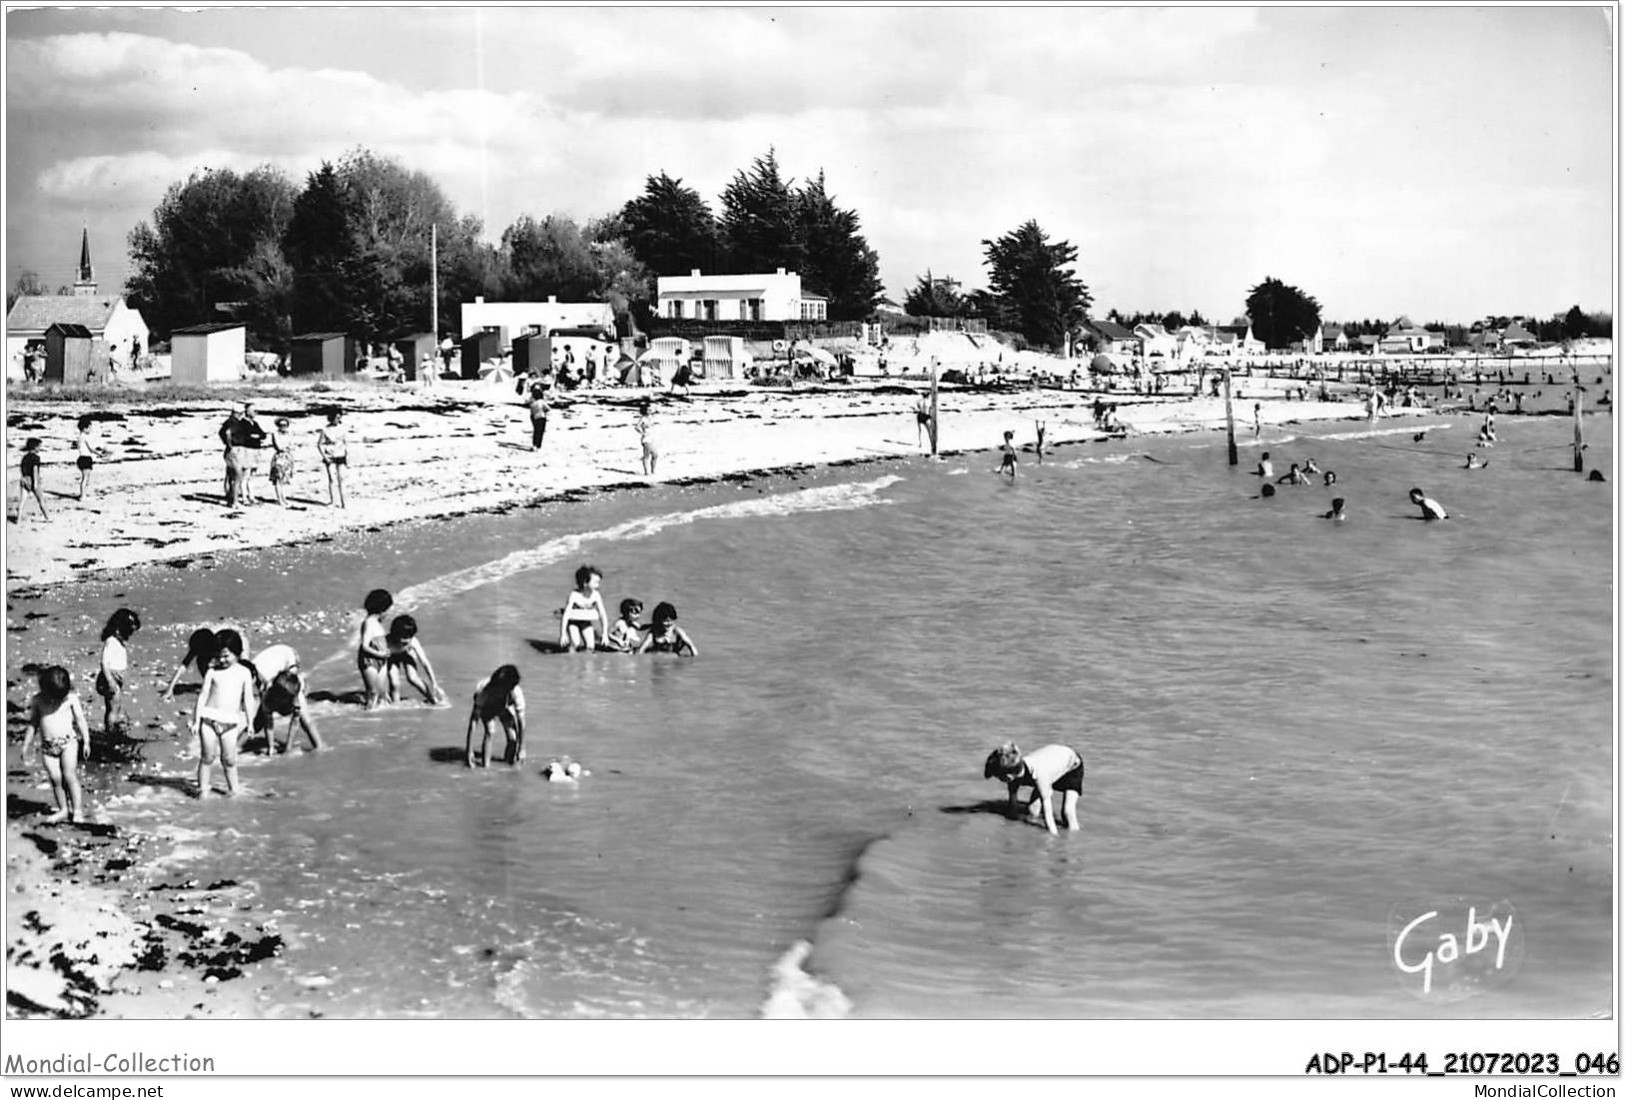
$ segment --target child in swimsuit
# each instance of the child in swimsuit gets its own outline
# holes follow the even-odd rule
[[[77,695],[73,691],[69,672],[61,666],[50,666],[37,671],[39,690],[29,703],[29,724],[23,746],[24,758],[30,745],[37,737],[40,743],[40,754],[51,788],[56,810],[45,820],[55,823],[67,819],[77,823],[82,821],[82,797],[78,774],[78,763],[82,756],[88,756],[90,745],[88,723]]]
[[[598,637],[607,635],[609,627],[608,617],[599,590],[602,578],[601,572],[591,565],[582,565],[575,573],[576,589],[570,593],[561,616],[560,648],[567,652],[579,649],[590,651],[595,649]]]
[[[619,606],[620,616],[611,626],[606,639],[606,648],[613,651],[630,653],[636,651],[642,640],[643,628],[638,622],[643,610],[642,602],[634,598],[627,598],[622,600]]]
[[[313,719],[309,716],[305,695],[305,682],[297,652],[290,645],[276,644],[262,649],[252,662],[245,662],[253,674],[260,701],[253,725],[255,733],[263,733],[266,738],[266,754],[273,755],[276,751],[273,725],[279,716],[287,715],[289,719],[287,735],[281,751],[285,754],[291,751],[295,723],[302,728],[309,742],[310,751],[318,751],[323,747]]]
[[[388,667],[391,654],[387,642],[387,633],[380,618],[393,604],[393,597],[387,590],[377,589],[369,592],[364,600],[365,617],[358,630],[357,651],[358,670],[362,679],[366,710],[374,710],[389,698]]]
[[[1007,742],[988,755],[984,768],[984,778],[998,778],[1007,784],[1010,816],[1017,817],[1019,812],[1018,791],[1025,786],[1033,786],[1035,794],[1027,807],[1028,816],[1040,816],[1051,835],[1058,835],[1053,808],[1053,793],[1058,791],[1064,794],[1061,820],[1071,831],[1080,829],[1077,807],[1084,776],[1084,766],[1080,756],[1072,747],[1056,744],[1047,745],[1023,757],[1015,742]]]
[[[1273,478],[1273,465],[1271,461],[1269,452],[1264,452],[1261,456],[1260,461],[1255,471],[1255,475],[1268,479]]]
[[[697,656],[697,649],[685,631],[675,625],[677,614],[675,606],[668,602],[660,602],[653,611],[653,624],[649,632],[637,649],[637,653],[653,652]]]
[[[650,435],[649,404],[646,400],[641,406],[635,427],[640,439],[642,451],[642,463],[643,473],[647,476],[655,475],[658,458],[658,450],[654,441]]]
[[[44,503],[39,483],[39,473],[42,463],[39,451],[41,441],[37,438],[30,438],[25,441],[20,464],[19,500],[17,518],[21,522],[24,507],[30,498],[34,500],[43,519],[49,520],[49,515]]]
[[[1335,522],[1342,522],[1346,520],[1347,514],[1344,509],[1345,502],[1344,498],[1334,498],[1332,502],[1332,509],[1323,515],[1323,518],[1331,520]]]
[[[1426,496],[1421,488],[1413,488],[1409,493],[1409,499],[1419,507],[1422,520],[1443,520],[1448,518],[1448,514],[1438,502]]]
[[[250,730],[251,716],[257,712],[252,669],[241,662],[242,639],[235,630],[225,629],[216,634],[218,648],[213,665],[205,675],[191,725],[192,731],[199,739],[199,759],[196,797],[205,798],[210,790],[210,769],[218,755],[223,767],[229,796],[238,792],[237,756],[240,739]]]
[[[399,700],[399,685],[402,678],[422,693],[427,703],[436,704],[445,701],[426,653],[417,637],[418,628],[413,616],[404,614],[396,617],[391,623],[386,636],[386,643],[390,652],[388,668],[389,695],[391,703]]]
[[[162,698],[166,701],[172,698],[179,681],[188,668],[195,665],[200,678],[206,674],[209,666],[218,648],[214,631],[207,628],[199,628],[189,636],[187,649]]]
[[[483,737],[477,765],[486,768],[489,763],[489,748],[493,722],[500,722],[506,736],[505,763],[516,764],[524,762],[525,700],[519,687],[520,675],[515,666],[506,663],[476,685],[465,737],[465,765],[471,768],[475,766],[473,747],[473,733],[476,720],[483,726]]]
[[[1001,464],[997,472],[1001,474],[1007,473],[1014,479],[1017,475],[1017,465],[1016,454],[1013,444],[1013,431],[1005,431],[1001,448]]]
[[[100,670],[95,682],[96,691],[104,699],[104,732],[111,734],[116,729],[129,724],[123,705],[124,686],[128,665],[127,642],[141,626],[139,615],[127,608],[119,608],[109,619],[101,635],[104,643],[101,658]]]
[[[88,486],[89,478],[97,453],[90,440],[90,432],[93,422],[92,418],[88,415],[78,418],[78,433],[76,444],[77,457],[76,462],[80,475],[78,498],[83,499]]]

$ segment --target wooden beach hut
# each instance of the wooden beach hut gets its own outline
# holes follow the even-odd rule
[[[515,338],[512,347],[512,368],[515,375],[522,375],[533,372],[538,375],[546,373],[551,369],[552,357],[552,341],[550,336],[540,333],[526,333]]]
[[[392,344],[402,356],[402,363],[405,379],[409,381],[417,381],[420,375],[420,365],[426,355],[438,371],[439,359],[435,334],[430,332],[419,332],[397,338]]]
[[[83,324],[56,322],[46,327],[44,334],[46,358],[43,381],[67,384],[81,384],[105,380],[109,369],[106,345],[92,334],[89,328]]]
[[[239,380],[244,374],[246,343],[246,326],[234,323],[212,323],[177,329],[171,333],[171,349],[172,363],[170,381],[174,384],[204,384]]]
[[[308,333],[293,337],[291,353],[291,373],[296,375],[307,374],[319,374],[325,377],[339,377],[353,372],[354,358],[354,341],[342,333]]]
[[[481,366],[487,360],[493,360],[500,357],[502,341],[501,332],[488,329],[470,334],[461,341],[460,350],[461,378],[465,380],[478,380],[481,376]]]

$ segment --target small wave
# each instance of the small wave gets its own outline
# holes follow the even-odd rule
[[[1392,435],[1415,435],[1419,433],[1448,429],[1451,425],[1447,423],[1423,425],[1413,424],[1395,427],[1336,433],[1331,433],[1317,437],[1318,439],[1338,441],[1371,438]]]
[[[772,988],[760,1012],[765,1019],[834,1019],[847,1017],[851,1013],[852,1004],[836,984],[814,977],[803,966],[813,947],[807,940],[795,943],[772,967]]]
[[[600,530],[562,536],[497,559],[437,577],[394,594],[397,608],[419,607],[440,602],[521,573],[575,557],[583,543],[591,541],[627,541],[653,537],[666,529],[702,520],[784,516],[823,511],[853,510],[885,503],[877,494],[904,478],[890,474],[870,481],[826,486],[684,511],[642,517]],[[325,665],[350,653],[348,648],[320,662]]]

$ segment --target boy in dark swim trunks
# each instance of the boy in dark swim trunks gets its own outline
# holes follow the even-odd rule
[[[1028,817],[1041,813],[1045,826],[1052,835],[1058,835],[1052,803],[1054,792],[1059,791],[1064,795],[1061,820],[1072,831],[1080,829],[1077,807],[1084,776],[1084,766],[1080,755],[1069,747],[1058,744],[1046,745],[1024,757],[1015,742],[1006,742],[989,754],[984,766],[984,778],[996,778],[1006,783],[1009,797],[1009,812],[1012,817],[1018,816],[1018,791],[1024,786],[1032,786],[1036,793],[1027,806]]]
[[[997,472],[1001,474],[1008,473],[1014,481],[1017,475],[1016,453],[1013,444],[1013,431],[1005,431],[1002,444],[1000,448],[1001,454],[1001,464]]]
[[[40,442],[39,438],[30,438],[25,441],[20,464],[20,479],[17,521],[21,522],[25,506],[30,496],[35,501],[43,519],[49,520],[49,515],[44,503],[39,485],[39,471],[42,463],[39,452]]]
[[[76,442],[77,457],[76,462],[80,475],[78,498],[83,499],[88,486],[89,476],[94,464],[97,452],[90,440],[90,429],[93,423],[93,418],[87,415],[79,418],[77,424],[79,433]]]

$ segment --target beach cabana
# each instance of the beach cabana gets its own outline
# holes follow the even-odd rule
[[[175,384],[204,384],[239,380],[243,376],[245,364],[246,326],[233,323],[212,323],[177,329],[171,333],[171,368],[170,381]]]
[[[354,342],[343,333],[307,333],[293,337],[291,345],[290,373],[297,375],[317,374],[327,377],[340,377],[354,370]]]
[[[392,344],[402,357],[402,366],[405,379],[411,381],[418,380],[420,375],[420,365],[426,355],[437,371],[440,362],[435,334],[430,332],[419,332],[399,337]]]
[[[43,379],[47,382],[70,384],[82,384],[106,379],[108,368],[108,356],[105,343],[94,336],[87,326],[81,324],[57,322],[46,327],[44,334],[46,360]]]
[[[552,358],[552,340],[550,336],[540,333],[527,333],[515,338],[512,347],[512,369],[515,374],[533,373],[539,375],[551,370]]]
[[[461,377],[465,380],[478,380],[481,376],[482,365],[488,360],[496,360],[500,355],[502,341],[501,332],[488,329],[473,333],[462,339],[460,346]]]

